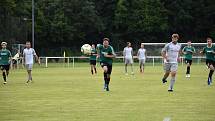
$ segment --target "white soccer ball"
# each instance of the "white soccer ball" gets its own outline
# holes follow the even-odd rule
[[[91,52],[91,45],[87,44],[84,44],[81,48],[81,52],[84,54],[90,54]]]

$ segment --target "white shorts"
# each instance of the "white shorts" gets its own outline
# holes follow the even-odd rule
[[[168,72],[166,71],[176,72],[178,68],[178,63],[164,63],[164,71],[165,71]]]
[[[133,64],[133,59],[131,58],[125,58],[125,64]]]
[[[145,59],[139,59],[139,64],[141,65],[145,64]]]
[[[33,66],[33,64],[26,64],[25,66],[27,70],[32,70]]]

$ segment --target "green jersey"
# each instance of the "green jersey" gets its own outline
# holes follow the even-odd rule
[[[194,52],[195,54],[195,48],[191,46],[185,46],[182,51],[182,52],[186,53],[184,55],[185,59],[192,60],[192,56]]]
[[[9,65],[10,64],[9,60],[10,62],[11,52],[10,51],[6,49],[2,49],[1,51],[0,49],[0,65]]]
[[[209,47],[207,46],[203,48],[203,52],[206,56],[206,59],[209,60],[215,61],[214,53],[212,52],[215,52],[215,47],[213,46]]]
[[[105,54],[110,55],[115,55],[115,53],[112,46],[109,45],[106,49],[103,45],[98,45],[97,48],[100,55],[100,59],[99,59],[101,63],[106,63],[110,65],[112,65],[113,61],[113,58],[106,57],[103,55],[107,55]]]
[[[92,49],[91,50],[90,60],[96,60],[97,55],[96,57],[95,53],[96,55],[96,49],[94,48]]]

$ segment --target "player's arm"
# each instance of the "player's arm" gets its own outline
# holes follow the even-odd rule
[[[183,53],[181,49],[180,49],[178,53],[178,59],[177,57],[178,62],[181,62],[181,57],[182,53]]]
[[[196,53],[196,51],[194,47],[193,48],[193,53]]]
[[[38,63],[39,64],[40,64],[40,60],[38,56],[35,51],[36,50],[32,50],[35,52],[33,53],[35,58]]]
[[[185,46],[182,50],[182,53],[185,54],[186,54],[185,48],[186,48]]]
[[[108,58],[115,58],[116,56],[116,55],[112,47],[111,48],[111,54],[110,55],[108,54],[103,55]]]
[[[204,49],[200,51],[200,54],[203,55],[205,54],[205,48],[202,48]]]
[[[13,64],[12,59],[12,55],[10,51],[9,52],[9,61],[11,68],[13,67],[12,64]]]
[[[123,50],[123,56],[125,59],[125,47]]]
[[[164,45],[166,46],[162,49],[161,54],[162,58],[163,56],[163,59],[167,60],[166,51],[167,53],[167,45]]]
[[[132,60],[133,58],[133,49],[132,47],[131,56],[132,54]]]
[[[97,58],[101,57],[100,56],[100,44],[97,44],[96,50],[97,52]]]
[[[147,58],[147,51],[145,49],[145,58]]]
[[[137,56],[138,60],[139,58],[140,51],[138,49]]]

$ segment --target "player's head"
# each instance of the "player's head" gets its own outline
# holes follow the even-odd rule
[[[144,48],[144,43],[141,43],[141,48]]]
[[[94,49],[95,48],[95,44],[93,44],[90,46]]]
[[[187,43],[188,46],[191,46],[192,42],[191,40],[188,40]]]
[[[26,44],[26,48],[31,48],[31,42],[27,41]]]
[[[208,37],[207,39],[207,43],[208,45],[212,45],[212,38]]]
[[[103,44],[106,48],[109,44],[109,38],[104,38],[103,40]]]
[[[172,34],[172,41],[173,43],[177,43],[178,39],[179,39],[179,35],[175,33],[176,34]]]
[[[127,47],[131,47],[131,43],[129,42],[127,42]]]
[[[2,42],[1,45],[2,49],[5,49],[7,46],[7,42]]]

